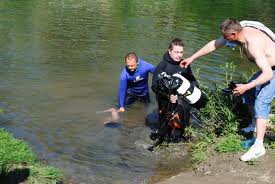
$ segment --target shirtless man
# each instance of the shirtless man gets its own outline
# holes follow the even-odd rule
[[[265,149],[263,145],[263,141],[268,120],[268,116],[270,111],[270,105],[275,96],[275,43],[273,39],[262,31],[253,27],[244,27],[236,19],[228,18],[221,24],[220,29],[223,37],[211,41],[190,57],[181,62],[181,67],[186,67],[192,63],[196,59],[204,55],[206,55],[214,51],[218,48],[225,45],[234,45],[234,43],[240,45],[248,59],[256,63],[260,71],[255,74],[247,84],[238,85],[233,91],[237,96],[242,95],[249,90],[256,89],[254,104],[254,117],[256,120],[256,140],[252,147],[240,158],[243,161],[249,161],[265,155]]]

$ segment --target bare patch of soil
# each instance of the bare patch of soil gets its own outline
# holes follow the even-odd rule
[[[158,183],[159,184],[180,184],[184,183],[191,184],[202,184],[200,183],[209,184],[230,184],[234,183],[243,184],[275,184],[275,155],[274,150],[266,150],[267,154],[253,162],[249,163],[240,161],[239,158],[243,153],[229,154],[228,153],[219,155],[217,154],[212,155],[206,162],[197,166],[193,171],[182,173],[166,180]]]

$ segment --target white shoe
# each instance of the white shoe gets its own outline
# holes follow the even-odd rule
[[[265,155],[265,150],[264,146],[258,146],[258,148],[256,148],[255,143],[245,154],[241,156],[240,160],[243,161],[250,161],[258,158],[264,155]]]
[[[249,127],[242,128],[241,131],[243,131],[245,133],[256,132],[256,128],[252,123],[247,126]]]

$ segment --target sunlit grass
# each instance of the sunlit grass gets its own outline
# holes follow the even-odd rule
[[[243,148],[241,146],[241,136],[234,134],[229,134],[225,136],[224,136],[221,138],[220,138],[215,147],[215,150],[220,153],[233,152],[238,152],[243,150]]]
[[[202,109],[198,112],[198,117],[201,121],[203,128],[196,130],[200,132],[203,136],[199,138],[199,140],[192,148],[192,159],[195,163],[199,163],[205,161],[209,156],[208,154],[211,149],[219,153],[234,152],[238,152],[242,150],[241,144],[242,136],[238,135],[239,125],[240,124],[236,115],[233,111],[235,98],[233,95],[225,95],[222,89],[226,88],[232,78],[232,74],[234,73],[236,67],[231,63],[227,63],[224,68],[225,72],[225,82],[221,85],[216,84],[212,87],[202,87],[203,91],[207,94],[209,100],[206,107]]]
[[[1,174],[3,174],[7,173],[12,166],[16,164],[33,164],[34,162],[34,158],[33,154],[31,150],[26,143],[21,140],[15,139],[13,138],[11,134],[7,132],[2,129],[0,129],[0,162]]]
[[[58,169],[50,166],[46,166],[41,164],[36,160],[34,155],[32,151],[28,145],[22,140],[16,139],[9,133],[4,130],[5,129],[0,129],[0,177],[8,181],[9,181],[9,178],[13,178],[20,177],[23,179],[26,184],[30,183],[35,184],[54,184],[62,180],[63,176],[62,172]],[[22,178],[22,174],[24,177]]]
[[[62,180],[63,176],[62,172],[58,169],[54,167],[41,165],[42,164],[36,164],[34,165],[29,167],[31,172],[30,171],[29,183],[36,184],[42,183],[43,180],[43,184],[48,184],[52,183],[53,184],[57,183],[61,178]]]

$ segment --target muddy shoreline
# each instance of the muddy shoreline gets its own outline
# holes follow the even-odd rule
[[[199,165],[191,171],[187,172],[181,173],[168,179],[164,181],[158,182],[158,184],[180,184],[184,183],[193,184],[202,184],[200,183],[209,184],[230,184],[234,183],[243,184],[275,184],[275,157],[274,150],[270,149],[272,150],[267,150],[267,154],[256,161],[248,163],[240,161],[239,158],[243,153],[228,153],[217,155],[219,154],[213,154],[206,162]]]

